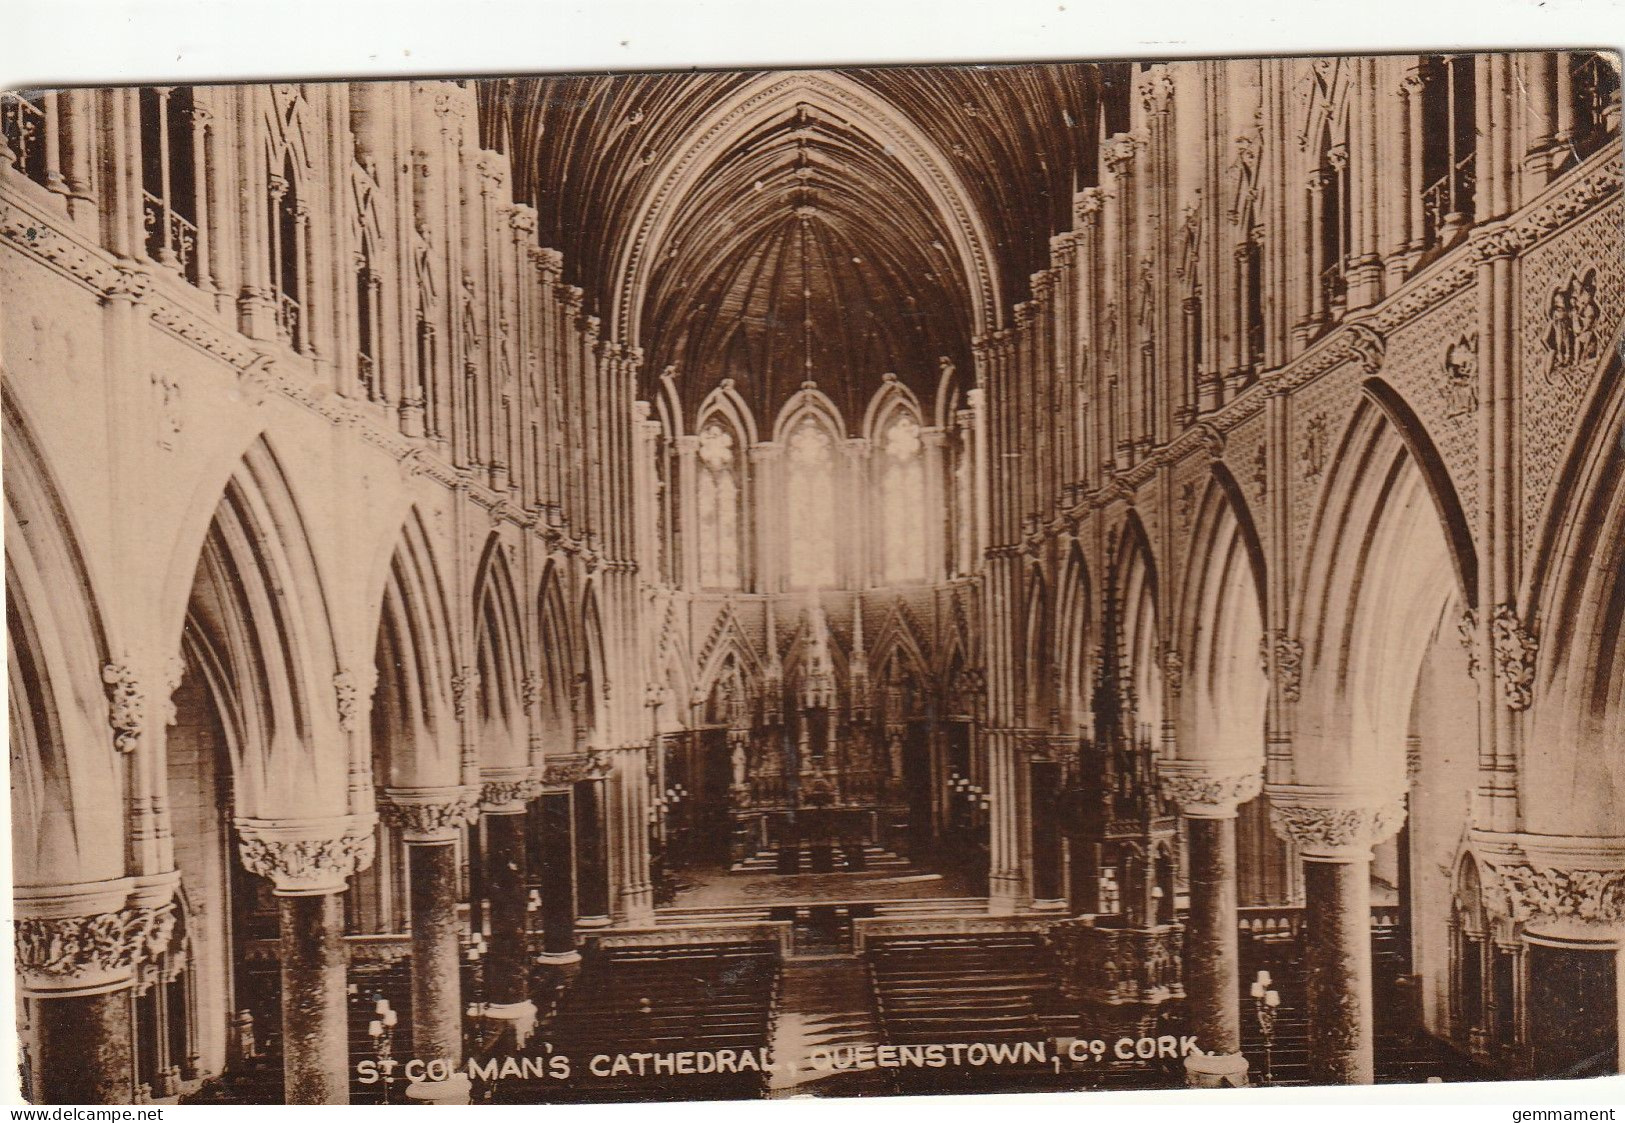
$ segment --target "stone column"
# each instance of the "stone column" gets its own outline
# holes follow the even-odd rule
[[[311,820],[236,819],[243,865],[248,871],[272,881],[279,906],[283,1057],[286,1102],[292,1104],[346,1104],[349,1098],[348,1033],[346,1011],[346,960],[342,944],[343,918],[340,896],[351,873],[370,867],[375,855],[374,816],[356,816]]]
[[[626,924],[636,926],[652,923],[654,918],[653,887],[650,878],[650,839],[649,835],[650,799],[647,745],[622,745],[613,755],[615,763],[611,781],[616,798],[615,814],[612,818],[619,899],[615,904],[617,917]]]
[[[1240,1086],[1247,1083],[1248,1062],[1241,1054],[1238,915],[1237,908],[1236,819],[1239,805],[1255,797],[1260,790],[1262,761],[1180,761],[1163,767],[1163,787],[1187,821],[1190,905],[1184,938],[1183,965],[1190,1027],[1203,1054],[1186,1057],[1187,1081],[1194,1087]]]
[[[1592,1064],[1612,1046],[1614,1070],[1625,1071],[1625,835],[1601,837],[1518,834],[1473,830],[1471,844],[1477,857],[1494,872],[1482,883],[1485,908],[1516,923],[1525,968],[1513,985],[1527,988],[1518,998],[1517,1039],[1529,1044],[1534,1077],[1560,1076],[1576,1064]],[[1614,993],[1611,1005],[1606,990],[1610,975]]]
[[[458,905],[458,865],[455,845],[464,827],[476,820],[476,793],[466,788],[389,789],[381,806],[387,821],[400,832],[407,849],[411,923],[412,1057],[426,1062],[444,1060],[454,1072],[463,1066],[463,1038]],[[449,1080],[412,1083],[405,1093],[410,1100],[440,1104],[467,1103],[469,1092],[467,1075],[459,1072]]]
[[[45,1104],[129,1104],[135,1100],[131,989],[137,967],[166,950],[173,927],[174,876],[143,886],[128,878],[48,889],[21,887],[16,890],[15,953],[19,988],[33,1005],[32,1040],[22,1042],[32,1078],[22,1091],[26,1101]]]
[[[575,820],[578,909],[577,926],[583,928],[606,927],[609,923],[609,901],[607,864],[605,859],[604,780],[595,779],[579,782],[575,788]]]
[[[523,780],[489,780],[484,786],[480,808],[484,822],[486,841],[486,890],[489,901],[490,951],[485,963],[487,1001],[481,1012],[485,1017],[512,1022],[515,1047],[522,1047],[535,1026],[536,1008],[529,996],[528,897],[526,828],[526,801],[533,788]]]
[[[580,958],[575,945],[575,915],[571,793],[567,790],[545,793],[541,799],[542,833],[542,918],[544,937],[543,961],[555,964],[578,963]]]
[[[1306,999],[1310,1036],[1309,1057],[1311,1082],[1318,1084],[1370,1084],[1374,1082],[1370,880],[1371,847],[1396,832],[1404,819],[1403,796],[1291,786],[1271,788],[1271,823],[1277,834],[1295,844],[1304,863]]]

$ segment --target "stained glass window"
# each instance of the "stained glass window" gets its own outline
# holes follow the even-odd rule
[[[809,417],[800,423],[791,435],[788,446],[788,511],[790,534],[788,544],[788,571],[791,585],[800,588],[830,587],[836,583],[836,565],[834,469],[833,443],[829,432]]]
[[[698,504],[700,585],[707,588],[737,589],[740,585],[739,503],[740,493],[735,467],[734,438],[728,430],[713,422],[705,426],[699,437],[699,457]]]
[[[885,429],[881,452],[881,524],[883,571],[888,584],[920,580],[926,576],[926,503],[923,449],[920,427],[911,415],[901,414]]]

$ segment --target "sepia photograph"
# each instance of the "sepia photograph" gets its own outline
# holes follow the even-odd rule
[[[0,288],[15,1034],[21,1094],[29,1104],[561,1104],[1481,1082],[1619,1074],[1625,1003],[1625,251],[1619,53],[1572,49],[560,73],[539,76],[51,86],[0,94]]]

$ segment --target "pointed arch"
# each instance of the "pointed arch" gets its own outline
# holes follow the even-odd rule
[[[611,690],[596,585],[589,583],[583,594],[581,616],[580,668],[577,673],[574,710],[579,739],[585,737],[590,741],[601,738],[606,733],[601,720],[607,709],[600,704],[608,700]]]
[[[1121,604],[1123,657],[1130,674],[1137,706],[1136,720],[1141,726],[1160,727],[1163,715],[1163,644],[1159,614],[1157,569],[1149,538],[1137,512],[1130,510],[1118,535],[1114,553],[1115,588]]]
[[[846,426],[838,408],[832,399],[814,385],[806,385],[787,399],[775,420],[773,440],[783,444],[800,424],[808,420],[812,420],[829,431],[834,438],[841,439],[845,436]]]
[[[737,149],[739,143],[776,119],[806,106],[851,124],[867,133],[919,183],[943,219],[972,304],[974,334],[982,335],[1000,326],[1002,307],[992,245],[970,194],[947,157],[904,114],[867,88],[834,71],[766,72],[745,82],[675,146],[630,212],[644,217],[627,232],[618,254],[617,297],[607,335],[637,347],[641,341],[641,320],[650,280],[662,248],[692,193],[711,167]]]
[[[1467,601],[1430,488],[1403,438],[1373,397],[1358,404],[1333,459],[1311,527],[1309,552],[1300,575],[1293,621],[1303,648],[1302,695],[1295,738],[1295,761],[1310,774],[1299,783],[1360,779],[1367,787],[1402,789],[1410,706],[1424,658],[1453,607],[1458,616]]]
[[[572,701],[577,662],[576,646],[561,566],[551,558],[544,568],[538,591],[538,712],[545,751],[567,753],[575,747],[577,735],[572,707]]]
[[[200,550],[183,629],[194,634],[195,649],[209,651],[219,671],[210,683],[217,712],[237,718],[232,766],[237,815],[261,818],[307,818],[348,813],[348,755],[338,727],[337,665],[331,616],[307,527],[280,462],[265,436],[255,439],[228,480]]]
[[[1625,441],[1625,364],[1616,345],[1585,413],[1555,488],[1550,512],[1534,553],[1539,562],[1529,577],[1537,633],[1549,639],[1537,649],[1535,724],[1527,743],[1541,746],[1541,767],[1522,776],[1523,805],[1533,830],[1580,834],[1616,834],[1617,824],[1578,821],[1579,813],[1607,815],[1625,800],[1625,742],[1618,731],[1625,726],[1625,656],[1619,637],[1625,633]]]
[[[886,426],[898,411],[907,412],[917,423],[924,425],[925,414],[914,392],[893,373],[883,375],[881,384],[871,397],[863,418],[862,433],[872,444],[880,442]]]
[[[703,399],[696,414],[695,433],[700,432],[707,419],[714,415],[721,415],[739,435],[744,449],[759,444],[759,437],[754,413],[735,387],[732,379],[725,379]]]
[[[1444,460],[1420,419],[1401,395],[1386,381],[1373,377],[1363,383],[1364,390],[1394,428],[1420,472],[1434,505],[1450,551],[1461,599],[1467,607],[1476,607],[1478,598],[1478,566],[1471,528]]]
[[[791,588],[833,587],[840,577],[837,531],[838,494],[845,476],[844,430],[838,410],[826,395],[810,386],[793,395],[782,409],[774,436],[784,448],[785,507],[788,518],[786,577]]]
[[[376,679],[371,722],[375,775],[380,783],[390,787],[453,785],[460,781],[459,737],[450,699],[456,644],[451,624],[452,614],[434,547],[419,507],[410,507],[388,561],[379,602],[374,664]]]
[[[760,682],[763,671],[762,661],[749,640],[730,602],[715,622],[699,655],[698,672],[694,675],[695,689],[694,698],[701,700],[708,696],[729,656],[734,656],[751,683]]]
[[[19,887],[111,879],[125,874],[123,832],[106,832],[102,815],[119,804],[122,767],[114,747],[102,670],[111,657],[97,596],[68,507],[8,385],[0,384],[3,413],[9,734],[12,784],[13,881]]]
[[[889,586],[927,580],[930,536],[940,529],[939,513],[929,509],[925,443],[922,439],[924,416],[915,395],[892,374],[887,374],[866,410],[863,430],[869,444],[869,491],[878,506],[870,520],[878,545],[879,576]]]
[[[1090,660],[1094,636],[1094,590],[1081,544],[1072,540],[1056,593],[1055,640],[1054,658],[1058,688],[1057,702],[1063,730],[1074,730],[1088,724],[1091,706]]]
[[[482,767],[522,768],[528,763],[528,742],[523,715],[523,684],[526,673],[525,640],[522,619],[505,547],[499,533],[489,535],[476,573],[474,599],[474,629],[478,692],[479,749]]]
[[[923,687],[933,681],[929,669],[930,663],[926,655],[927,645],[922,641],[917,627],[904,602],[899,600],[893,604],[881,626],[876,632],[872,647],[871,662],[882,669],[895,660],[906,667]]]
[[[1178,609],[1176,650],[1182,662],[1182,682],[1178,704],[1185,718],[1181,725],[1193,735],[1181,739],[1180,753],[1188,758],[1262,759],[1269,682],[1258,656],[1264,639],[1265,591],[1262,550],[1234,482],[1217,462],[1201,498],[1186,555],[1188,562],[1183,600]]]
[[[1024,615],[1024,656],[1021,670],[1024,693],[1027,726],[1034,729],[1048,728],[1050,715],[1055,700],[1053,671],[1049,585],[1042,567],[1036,562],[1028,567],[1026,604]]]
[[[731,380],[726,380],[704,400],[696,416],[695,430],[698,444],[694,472],[698,546],[698,585],[707,589],[738,590],[746,584],[746,543],[753,540],[750,523],[751,497],[750,448],[756,444],[755,422],[746,403],[733,388]]]

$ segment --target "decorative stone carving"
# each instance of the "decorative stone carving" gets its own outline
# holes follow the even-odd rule
[[[1547,300],[1546,329],[1542,337],[1542,345],[1547,353],[1546,381],[1555,382],[1561,379],[1579,386],[1585,385],[1589,368],[1598,360],[1602,346],[1602,313],[1599,301],[1597,271],[1592,267],[1583,274],[1571,273],[1566,281],[1555,286]]]
[[[91,915],[56,918],[20,917],[15,921],[15,962],[25,985],[36,992],[93,987],[121,981],[132,969],[162,953],[169,944],[174,925],[173,903],[151,907],[131,906]]]
[[[1189,761],[1172,761],[1160,766],[1159,773],[1164,795],[1178,805],[1181,814],[1188,818],[1228,818],[1235,815],[1239,805],[1257,797],[1262,785],[1261,764],[1253,762]]]
[[[1282,697],[1286,702],[1297,703],[1301,697],[1301,680],[1303,649],[1301,641],[1291,638],[1283,631],[1276,631],[1274,649],[1276,667],[1276,681]]]
[[[1310,481],[1318,480],[1325,467],[1328,447],[1328,423],[1325,413],[1315,413],[1306,423],[1299,459],[1304,468],[1306,478]]]
[[[160,417],[157,438],[157,447],[171,452],[176,447],[176,439],[183,429],[183,416],[181,406],[182,389],[180,383],[171,375],[154,373],[151,379],[157,393]]]
[[[128,664],[110,664],[103,666],[102,678],[108,688],[109,702],[109,722],[113,730],[114,746],[119,753],[131,753],[138,747],[144,730],[145,699],[134,671]]]
[[[1348,860],[1369,859],[1371,847],[1394,834],[1404,822],[1405,812],[1402,797],[1397,795],[1384,799],[1363,793],[1308,792],[1288,787],[1271,790],[1270,822],[1275,833],[1294,844],[1304,858],[1312,860]]]
[[[1382,369],[1385,357],[1385,344],[1382,336],[1372,328],[1364,324],[1357,323],[1349,325],[1347,332],[1347,343],[1366,375],[1375,375]]]
[[[1625,923],[1625,870],[1562,870],[1554,868],[1538,869],[1526,864],[1499,867],[1498,873],[1508,897],[1514,919],[1527,923],[1538,919],[1573,920],[1588,925],[1618,926]]]
[[[407,842],[440,842],[454,839],[460,829],[475,822],[478,816],[478,793],[474,788],[388,789],[379,809],[386,823],[400,831]]]
[[[1535,669],[1534,662],[1538,647],[1538,640],[1525,629],[1512,605],[1502,604],[1497,606],[1491,619],[1491,639],[1497,671],[1507,706],[1516,711],[1526,710],[1531,704]]]
[[[1467,608],[1463,612],[1457,626],[1460,642],[1467,655],[1467,669],[1469,677],[1477,678],[1480,668],[1480,663],[1478,655],[1477,639],[1479,623],[1477,609]]]
[[[596,748],[587,751],[584,755],[562,759],[548,763],[543,771],[542,782],[547,787],[558,787],[584,781],[602,779],[608,776],[611,770],[611,763],[608,753]]]
[[[341,670],[334,675],[334,685],[339,727],[345,733],[354,733],[358,724],[358,685],[355,677],[347,670]]]
[[[1177,698],[1182,691],[1184,666],[1183,657],[1179,650],[1170,646],[1163,652],[1163,664],[1164,680],[1168,690],[1173,697]]]
[[[1177,504],[1179,523],[1181,530],[1188,531],[1190,526],[1196,499],[1196,481],[1187,480],[1180,485]]]
[[[240,853],[245,869],[272,881],[279,895],[313,895],[341,891],[349,875],[371,867],[376,849],[370,816],[353,816],[340,819],[306,820],[274,820],[236,819],[236,825],[241,838]]]
[[[480,679],[478,668],[470,666],[463,666],[453,675],[450,682],[452,694],[454,717],[459,722],[467,721],[468,702],[471,694],[478,690]]]
[[[534,716],[540,704],[544,682],[543,676],[536,672],[531,672],[524,675],[521,684],[521,696],[523,712],[528,716]]]
[[[1477,359],[1478,337],[1476,333],[1462,335],[1446,349],[1443,364],[1445,379],[1439,390],[1444,401],[1446,417],[1451,419],[1473,415],[1478,409],[1478,368]]]
[[[171,656],[165,661],[164,680],[164,692],[162,698],[164,710],[164,722],[166,726],[172,726],[178,721],[178,715],[173,696],[183,680],[185,669],[185,661],[178,656]]]
[[[485,779],[479,792],[479,810],[488,813],[506,814],[522,811],[527,803],[541,793],[542,781],[528,771]]]
[[[1134,157],[1136,146],[1134,139],[1129,134],[1118,134],[1105,141],[1101,147],[1101,155],[1111,172],[1118,177],[1126,173],[1128,165]]]
[[[1070,998],[1104,1008],[1156,1007],[1166,1001],[1184,997],[1182,974],[1183,929],[1177,926],[1137,929],[1096,927],[1090,917],[1060,922],[1050,927],[1047,936],[1058,960],[1063,990]]]

